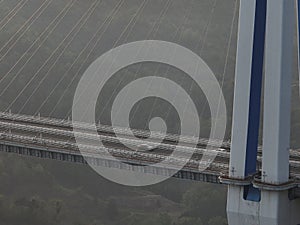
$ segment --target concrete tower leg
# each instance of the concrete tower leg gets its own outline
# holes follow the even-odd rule
[[[250,201],[243,200],[244,188],[242,187],[231,185],[229,185],[228,192],[227,210],[228,224],[231,225],[254,225],[259,224],[259,203]]]
[[[232,140],[230,162],[230,168],[228,180],[229,187],[228,192],[227,210],[228,220],[230,225],[252,225],[259,224],[259,206],[260,194],[258,190],[253,188],[247,179],[256,173],[256,168],[257,148],[259,125],[260,111],[261,85],[263,65],[265,31],[266,9],[266,0],[240,0],[240,11],[236,67],[235,88],[232,134]],[[226,183],[225,178],[220,181]]]
[[[263,145],[263,155],[261,183],[262,190],[260,212],[260,224],[265,225],[296,225],[296,223],[292,223],[292,213],[297,204],[291,202],[288,197],[288,190],[278,190],[278,188],[264,188],[264,185],[272,185],[279,186],[289,182],[289,176],[290,122],[291,106],[290,108],[291,99],[291,79],[292,73],[293,51],[294,24],[295,19],[294,14],[295,8],[294,0],[269,0],[267,4],[266,46],[265,63],[264,118]]]

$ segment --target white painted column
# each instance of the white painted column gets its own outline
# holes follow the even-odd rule
[[[230,167],[229,176],[232,178],[244,179],[246,172],[246,160],[247,150],[250,103],[252,66],[253,62],[253,50],[256,9],[256,0],[241,0],[240,3],[239,28],[238,35],[237,56],[235,80],[235,89],[233,114],[232,137],[230,160]],[[228,221],[230,225],[249,225],[258,224],[259,203],[247,201],[243,200],[244,188],[241,186],[229,185],[227,204],[227,211]]]
[[[252,65],[254,30],[255,13],[256,5],[256,0],[240,0],[240,9],[238,33],[237,54],[236,59],[235,82],[233,112],[232,134],[230,162],[230,177],[245,178],[246,151],[248,134],[248,124],[250,100],[251,81]]]
[[[263,151],[262,182],[276,184],[281,184],[289,181],[289,152],[290,124],[291,84],[293,48],[293,31],[295,19],[294,14],[294,0],[267,0],[267,7],[266,45],[265,72],[264,116]],[[268,191],[263,190],[262,194],[260,214],[260,224],[265,225],[287,225],[291,224],[290,218],[291,204],[289,200],[287,191],[282,192]]]
[[[291,78],[292,74],[294,26],[295,22],[294,11],[294,0],[269,0],[267,6],[266,46],[265,71],[264,118],[263,145],[263,169],[265,182],[270,183],[283,183],[288,181],[289,177],[290,122],[291,106]]]

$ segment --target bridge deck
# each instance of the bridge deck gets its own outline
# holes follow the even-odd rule
[[[114,128],[107,126],[98,126],[98,132],[104,144],[109,150],[110,155],[114,156],[114,160],[107,156],[107,153],[97,146],[95,141],[98,137],[93,136],[89,130],[89,126],[83,124],[82,129],[81,137],[87,140],[89,144],[85,147],[86,151],[83,153],[78,150],[72,129],[72,123],[69,121],[4,113],[0,113],[0,151],[5,152],[56,160],[86,164],[88,162],[96,166],[102,166],[123,169],[131,169],[130,164],[145,165],[155,165],[155,163],[168,159],[168,163],[164,168],[154,167],[146,167],[141,172],[148,173],[152,173],[164,176],[169,176],[174,170],[180,158],[173,158],[170,156],[176,145],[179,137],[175,135],[168,134],[160,145],[152,151],[134,151],[124,146],[114,134],[114,130],[123,141],[133,146],[138,146],[143,143],[153,144],[157,145],[156,141],[162,139],[162,134],[157,132],[151,140],[144,140],[150,134],[146,131],[133,130],[134,135],[144,138],[139,141],[131,139],[129,129],[119,128]],[[202,172],[198,168],[201,163],[201,159],[204,153],[208,144],[213,145],[213,141],[209,143],[207,139],[197,139],[198,144],[196,150],[193,155],[184,168],[175,174],[174,177],[182,179],[188,179],[205,182],[220,183],[218,177],[222,174],[227,174],[230,154],[230,142],[225,142],[221,148],[213,150],[218,154],[213,162],[209,162],[210,166]],[[296,182],[300,181],[300,155],[298,151],[291,150],[290,169],[291,176]],[[195,150],[189,143],[189,139],[195,141],[195,137],[183,137],[184,141],[182,146],[179,148],[183,156],[189,151]],[[258,165],[261,166],[261,151],[258,160]],[[81,155],[84,154],[85,158]]]

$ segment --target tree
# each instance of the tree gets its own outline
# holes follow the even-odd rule
[[[158,218],[158,220],[156,224],[161,225],[172,225],[172,221],[171,217],[167,214],[165,213],[161,213]]]
[[[184,217],[180,219],[178,225],[203,225],[203,223],[201,219],[199,218],[188,217]]]
[[[204,221],[209,221],[211,218],[222,215],[226,216],[225,208],[226,208],[225,204],[226,195],[222,188],[216,186],[210,185],[200,185],[193,188],[188,191],[184,194],[182,202],[186,206],[187,210],[185,216],[196,217],[200,216]],[[221,201],[224,204],[220,204]]]
[[[119,216],[119,212],[118,207],[115,201],[116,200],[110,199],[106,206],[105,213],[106,211],[106,216],[110,219],[115,219]]]
[[[218,216],[219,217],[215,217],[209,220],[208,225],[226,225],[228,224],[226,219],[222,217]]]

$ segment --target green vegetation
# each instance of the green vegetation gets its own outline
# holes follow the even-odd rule
[[[102,178],[87,166],[46,160],[42,160],[1,153],[0,157],[0,225],[54,225],[162,225],[222,225],[226,224],[225,204],[226,200],[226,187],[222,186],[171,179],[163,183],[143,188],[124,187],[110,182]]]

